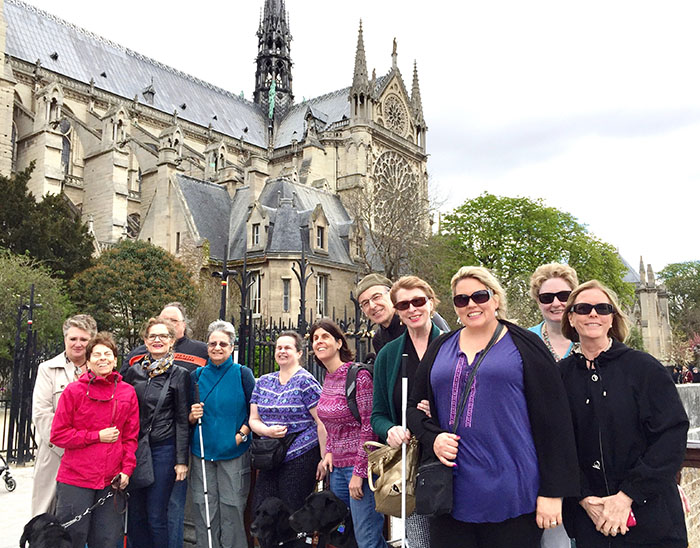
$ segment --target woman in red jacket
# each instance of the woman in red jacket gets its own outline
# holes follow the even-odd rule
[[[139,409],[136,394],[132,386],[122,381],[121,375],[115,370],[117,346],[109,333],[103,332],[98,334],[87,344],[86,353],[88,371],[81,375],[79,380],[68,385],[59,400],[51,431],[51,443],[66,450],[57,473],[57,516],[63,523],[83,512],[109,493],[113,486],[125,489],[136,463],[135,455],[139,426]],[[69,527],[73,548],[83,548],[87,542],[91,548],[113,548],[119,539],[122,520],[123,502],[118,497],[101,505]]]

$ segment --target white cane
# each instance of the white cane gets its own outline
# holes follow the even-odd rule
[[[401,445],[401,511],[402,521],[401,546],[405,547],[406,531],[406,460],[407,446],[405,442]],[[404,353],[402,356],[401,369],[401,380],[402,400],[401,404],[402,410],[402,428],[405,433],[407,424],[406,414],[407,410],[408,383],[407,372],[407,360],[408,356]]]
[[[213,548],[211,533],[211,528],[209,507],[208,498],[208,488],[206,474],[202,428],[202,421],[200,416],[197,421],[199,433],[199,438],[202,472],[205,507],[206,526],[207,530],[208,546],[209,548]],[[201,404],[198,383],[194,383],[194,390],[195,400]]]

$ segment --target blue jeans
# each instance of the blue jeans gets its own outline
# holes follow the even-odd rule
[[[180,481],[176,481],[173,487],[168,506],[168,548],[183,548],[184,538],[184,520],[187,491],[187,479]]]
[[[151,444],[151,449],[154,473],[154,483],[147,487],[131,491],[128,508],[128,537],[133,548],[168,548],[168,503],[175,480],[175,446],[173,438],[172,443]]]
[[[348,488],[353,472],[353,467],[335,467],[330,475],[330,490],[350,507],[356,540],[359,548],[386,548],[387,544],[383,537],[384,516],[376,511],[374,497],[366,479],[363,480],[363,497],[359,501],[350,497]]]

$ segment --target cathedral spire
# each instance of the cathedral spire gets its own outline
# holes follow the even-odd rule
[[[360,19],[352,85],[350,89],[348,98],[351,104],[351,118],[356,121],[367,121],[371,116],[371,101],[372,97],[370,83],[368,77],[363,35],[362,22]]]
[[[352,89],[351,93],[357,93],[362,92],[367,93],[369,89],[369,84],[365,51],[363,37],[362,20],[360,20],[359,27],[357,45],[355,59],[354,71]]]
[[[639,272],[640,280],[641,284],[646,284],[645,269],[645,267],[642,256],[640,256],[640,261]]]
[[[418,75],[417,67],[417,63],[414,59],[414,66],[412,88],[410,101],[416,121],[423,126],[425,125],[423,114]]]
[[[271,85],[274,79],[274,118],[282,116],[293,103],[290,45],[292,39],[284,0],[265,0],[262,18],[257,32],[258,40],[258,54],[256,60],[257,67],[255,79],[254,102],[262,107],[267,111],[270,106],[270,91]]]

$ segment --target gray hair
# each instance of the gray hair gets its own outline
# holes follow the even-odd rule
[[[161,312],[166,308],[171,307],[175,308],[179,310],[182,316],[185,327],[185,334],[188,338],[192,336],[192,329],[190,328],[189,321],[190,321],[186,313],[184,305],[181,302],[175,301],[167,304],[162,307]]]
[[[64,338],[70,328],[73,327],[80,329],[88,333],[92,339],[97,333],[97,326],[96,322],[92,316],[87,314],[79,314],[68,318],[64,323],[62,327]]]
[[[207,335],[207,341],[214,332],[220,332],[224,333],[228,335],[232,346],[235,344],[235,340],[236,334],[234,326],[229,322],[221,320],[215,320],[208,326]]]

